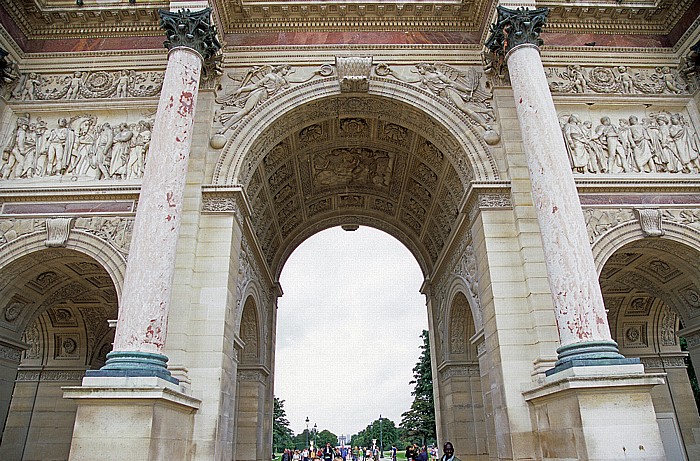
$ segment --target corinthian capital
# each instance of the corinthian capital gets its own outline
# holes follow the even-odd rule
[[[216,31],[215,26],[211,24],[211,8],[206,8],[192,13],[189,9],[174,12],[159,10],[160,19],[160,27],[165,30],[168,39],[164,41],[164,46],[168,49],[175,47],[188,47],[198,52],[202,57],[206,61],[210,60],[217,52],[221,47],[216,37]]]
[[[498,5],[498,18],[496,22],[492,24],[490,30],[491,34],[485,44],[486,48],[496,55],[505,55],[516,46],[524,44],[531,44],[539,47],[544,43],[540,37],[541,29],[545,25],[547,16],[549,12],[549,8],[540,8],[531,10],[525,8],[509,9]]]

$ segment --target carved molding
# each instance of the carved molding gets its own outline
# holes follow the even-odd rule
[[[640,357],[640,359],[646,370],[647,369],[663,369],[680,368],[684,369],[687,368],[684,356],[664,356],[660,357]]]
[[[443,382],[449,379],[458,377],[456,378],[480,377],[480,370],[478,364],[471,365],[448,365],[443,368],[440,372],[440,377]]]
[[[41,381],[65,381],[69,382],[74,381],[81,381],[85,374],[84,370],[19,370],[17,374],[16,381],[21,382],[34,381],[32,382]]]
[[[22,351],[14,347],[9,346],[4,344],[0,344],[0,359],[10,361],[14,363],[19,363],[21,359]]]

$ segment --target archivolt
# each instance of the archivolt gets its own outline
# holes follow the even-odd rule
[[[337,78],[328,77],[297,85],[293,88],[272,97],[254,109],[233,132],[217,163],[212,180],[212,184],[229,185],[245,184],[247,174],[255,169],[269,150],[284,139],[291,132],[302,128],[310,122],[303,120],[289,120],[284,123],[278,123],[288,112],[305,104],[341,94]],[[390,101],[398,101],[417,109],[442,133],[425,133],[425,137],[442,149],[457,170],[470,170],[472,177],[467,179],[481,181],[494,180],[499,178],[495,162],[486,143],[466,116],[459,110],[444,100],[416,86],[386,78],[372,77],[368,96],[385,98]],[[362,96],[352,95],[361,101]]]

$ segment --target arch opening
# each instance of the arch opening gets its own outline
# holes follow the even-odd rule
[[[670,239],[644,238],[625,244],[610,256],[601,270],[600,281],[613,339],[619,344],[621,353],[631,357],[640,357],[647,371],[667,373],[666,383],[652,389],[652,397],[667,459],[693,459],[700,454],[700,448],[691,435],[700,428],[700,418],[689,380],[687,365],[689,360],[696,368],[700,363],[700,351],[690,351],[690,355],[681,348],[682,325],[686,327],[700,325],[700,302],[698,281],[700,277],[700,252],[685,244]]]
[[[16,351],[15,360],[3,360],[0,366],[0,400],[4,427],[0,450],[0,459],[44,459],[48,457],[68,458],[76,409],[74,401],[62,399],[62,386],[79,385],[87,369],[96,369],[105,364],[107,354],[111,349],[115,331],[108,321],[116,320],[118,311],[117,292],[112,278],[106,269],[93,258],[79,251],[63,248],[51,248],[28,253],[3,266],[0,272],[0,297],[3,301],[0,311],[0,347]]]

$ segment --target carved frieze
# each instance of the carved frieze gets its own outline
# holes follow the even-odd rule
[[[647,369],[654,369],[687,368],[684,356],[666,356],[660,357],[656,357],[641,357],[640,359],[646,370]]]
[[[480,372],[478,364],[471,365],[459,366],[458,365],[448,366],[445,370],[441,371],[441,380],[446,381],[452,378],[459,378],[478,377],[480,376]]]
[[[17,376],[17,381],[25,382],[28,381],[54,381],[77,382],[81,381],[85,374],[85,370],[19,370]]]
[[[678,71],[667,66],[660,66],[653,68],[633,68],[625,65],[611,66],[584,66],[577,64],[565,66],[546,68],[546,74],[552,93],[581,94],[643,94],[650,95],[673,94],[691,94],[697,87],[695,82],[687,79]]]
[[[599,121],[583,120],[576,114],[560,114],[560,124],[573,172],[581,174],[593,174],[676,173],[695,174],[700,173],[700,147],[695,129],[683,114],[660,111],[649,113],[642,117],[635,114],[618,118],[617,123],[613,122],[613,116],[603,115]]]
[[[116,71],[75,71],[71,73],[39,73],[35,72],[25,73],[20,76],[11,94],[12,101],[96,99],[111,98],[143,98],[156,96],[160,93],[164,75],[162,71],[140,71],[125,69]]]
[[[4,344],[0,344],[0,360],[11,361],[9,362],[19,363],[21,356],[21,351],[13,347]]]
[[[96,115],[84,114],[58,118],[55,122],[48,122],[39,117],[34,117],[26,114],[18,117],[14,128],[2,142],[3,151],[0,160],[0,179],[5,180],[42,178],[46,180],[81,179],[105,180],[109,179],[128,180],[142,178],[151,138],[151,121],[145,120],[134,122],[120,121],[116,123],[98,119]]]
[[[133,228],[134,218],[130,217],[96,217],[86,218],[80,217],[75,219],[74,229],[79,229],[94,235],[103,239],[110,243],[114,248],[125,256],[128,254]]]

